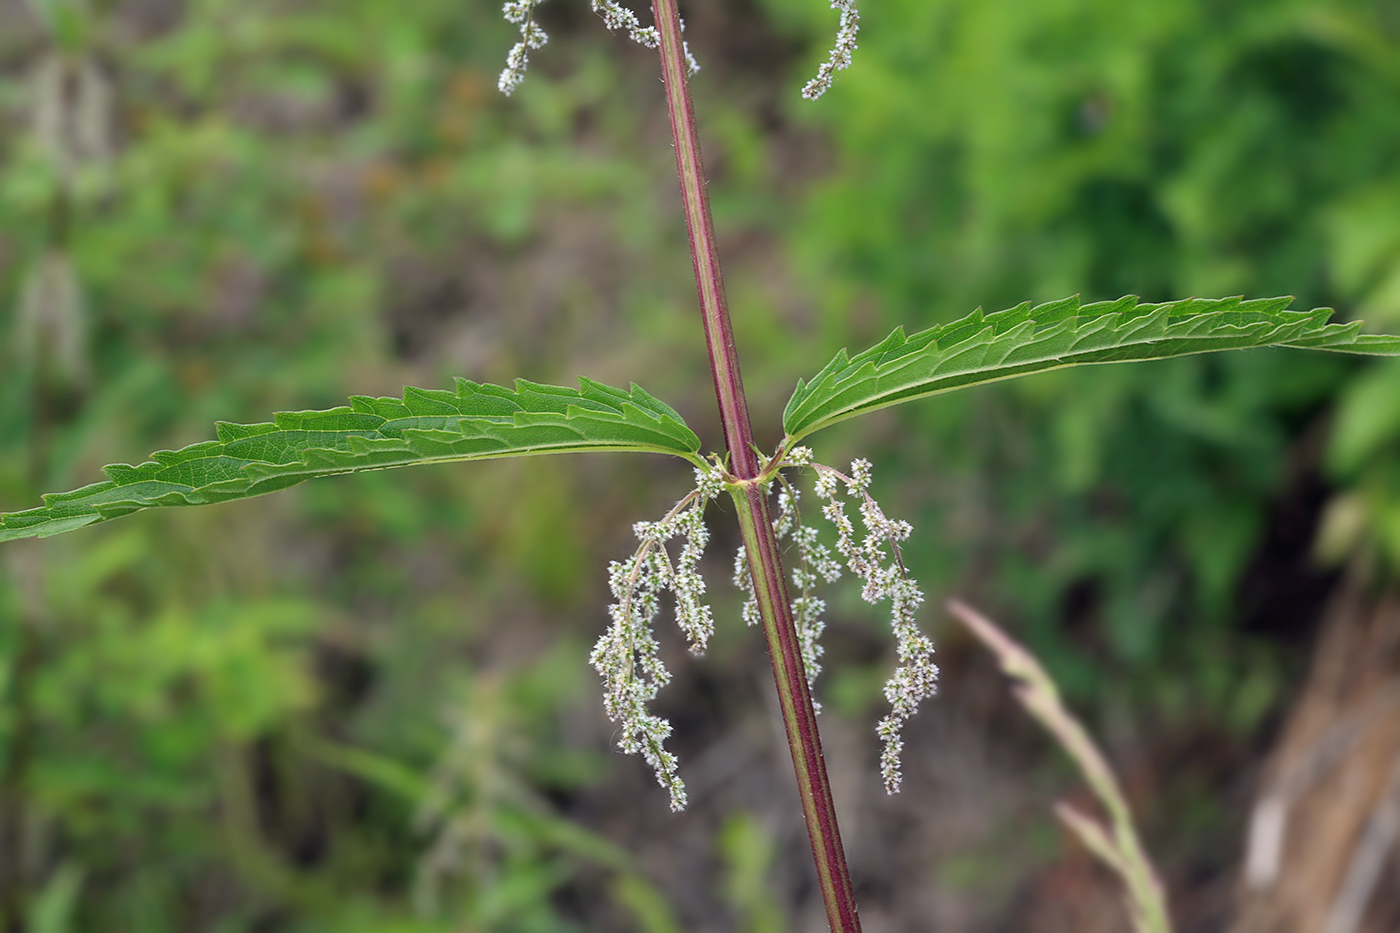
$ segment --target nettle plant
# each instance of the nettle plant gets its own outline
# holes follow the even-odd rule
[[[1330,323],[1332,310],[1288,311],[1289,299],[1192,299],[1151,305],[1131,297],[1085,305],[1073,298],[965,317],[909,336],[901,329],[855,356],[843,351],[796,388],[783,413],[783,441],[770,456],[755,448],[725,295],[687,80],[699,68],[684,44],[676,0],[654,0],[652,27],[612,0],[591,0],[606,24],[659,51],[703,323],[724,435],[723,453],[702,454],[702,442],[675,410],[635,385],[624,391],[582,377],[576,389],[518,380],[509,388],[459,378],[452,390],[404,389],[401,398],[351,397],[349,405],[325,411],[281,412],[263,424],[217,424],[217,439],[153,455],[148,463],[106,466],[107,481],[44,497],[44,506],[0,516],[0,540],[54,535],[151,507],[205,505],[262,495],[316,477],[420,464],[593,451],[667,454],[690,461],[697,485],[660,519],[634,526],[640,545],[632,557],[610,564],[611,622],[589,659],[603,679],[605,712],[619,725],[620,747],[647,759],[677,811],[687,803],[677,759],[664,745],[672,727],[647,707],[670,678],[652,628],[666,601],[695,653],[703,650],[716,625],[698,565],[707,541],[705,506],[724,493],[734,499],[743,543],[735,558],[733,580],[747,595],[742,619],[764,630],[823,898],[832,930],[860,929],[809,689],[821,666],[824,604],[816,589],[849,573],[861,581],[864,600],[889,603],[898,664],[884,689],[891,711],[876,727],[883,744],[880,768],[888,792],[899,790],[902,726],[938,686],[932,643],[915,618],[924,595],[903,564],[900,548],[912,527],[887,517],[871,492],[871,464],[857,459],[846,472],[817,461],[807,439],[832,424],[915,399],[1068,366],[1156,359],[1221,350],[1274,346],[1400,356],[1400,337],[1362,334],[1360,322]],[[1107,813],[1105,824],[1061,804],[1058,815],[1122,878],[1135,924],[1144,931],[1169,929],[1160,884],[1143,853],[1116,781],[1085,732],[1062,707],[1053,684],[1033,658],[973,609],[951,602],[949,609],[997,654],[1020,699],[1074,759]],[[547,40],[534,15],[540,0],[509,0],[503,14],[521,30],[498,85],[508,95],[523,79],[529,55]],[[854,0],[830,0],[841,19],[834,49],[801,94],[818,98],[850,63],[859,21]],[[796,476],[806,473],[823,519],[835,529],[834,551],[801,513]]]

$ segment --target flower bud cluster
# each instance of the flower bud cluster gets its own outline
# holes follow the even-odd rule
[[[913,715],[921,701],[936,694],[938,669],[932,661],[934,649],[931,640],[919,630],[915,616],[924,594],[904,568],[898,542],[908,539],[912,529],[908,522],[889,520],[867,490],[872,476],[869,461],[854,460],[849,477],[818,464],[817,495],[826,501],[822,513],[838,528],[837,551],[844,557],[851,572],[865,581],[861,598],[873,604],[889,599],[899,665],[883,689],[892,712],[878,723],[877,731],[884,744],[881,760],[881,773],[888,793],[897,792],[901,779],[902,726]],[[845,513],[845,503],[840,500],[840,486],[844,484],[847,493],[860,498],[859,512],[866,534],[858,544],[852,521]],[[891,553],[887,558],[884,545],[888,544]]]
[[[673,595],[677,624],[690,641],[692,653],[702,653],[714,629],[712,611],[704,601],[705,585],[697,567],[709,537],[702,518],[705,505],[725,488],[717,470],[697,469],[697,486],[660,521],[635,523],[634,532],[642,544],[630,559],[609,565],[609,585],[615,602],[608,608],[612,624],[596,644],[589,661],[604,680],[604,708],[610,720],[621,724],[619,746],[626,753],[640,753],[656,773],[658,782],[669,791],[672,811],[683,810],[687,802],[684,784],[677,773],[677,758],[663,747],[672,730],[668,721],[649,712],[646,706],[672,678],[660,657],[651,626],[660,610],[662,593],[669,590]],[[676,536],[684,538],[680,553],[673,563],[665,545]]]

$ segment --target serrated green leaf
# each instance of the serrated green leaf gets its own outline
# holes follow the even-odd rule
[[[350,405],[329,410],[275,413],[272,423],[250,424],[217,423],[217,440],[198,443],[177,451],[158,451],[141,465],[114,464],[103,468],[109,480],[64,493],[44,495],[45,506],[0,516],[0,541],[33,536],[48,536],[150,507],[201,505],[251,497],[290,486],[315,477],[426,463],[590,451],[664,452],[695,461],[701,442],[674,410],[634,385],[629,392],[582,378],[578,390],[517,380],[514,389],[457,379],[455,391],[406,388],[401,399],[352,396]]]
[[[1130,295],[1116,301],[1083,305],[1074,297],[1033,307],[1029,302],[985,316],[980,309],[965,318],[906,337],[901,327],[876,346],[849,358],[844,349],[809,381],[800,381],[784,412],[784,428],[790,443],[847,418],[925,396],[1067,366],[1162,358],[1229,349],[1282,346],[1378,355],[1400,355],[1400,337],[1359,334],[1361,323],[1329,324],[1331,309],[1322,308],[1304,312],[1286,310],[1291,299],[1191,299],[1161,304],[1142,303]]]

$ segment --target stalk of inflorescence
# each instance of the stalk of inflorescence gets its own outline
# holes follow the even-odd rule
[[[730,492],[735,502],[755,595],[771,657],[777,691],[828,920],[833,933],[854,933],[860,926],[832,798],[804,664],[766,494],[771,477],[764,476],[755,449],[724,290],[687,77],[688,69],[676,0],[652,0],[660,42],[660,54],[679,177],[711,367],[729,458]]]

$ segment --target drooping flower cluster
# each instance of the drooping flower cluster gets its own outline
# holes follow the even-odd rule
[[[635,13],[614,0],[591,0],[592,11],[603,18],[605,27],[613,31],[624,28],[631,39],[648,48],[656,49],[660,43],[660,34],[655,26],[643,27]],[[696,73],[701,69],[689,50],[688,43],[682,42],[683,52],[690,75]],[[683,18],[680,22],[680,28],[683,33],[685,26]]]
[[[696,469],[697,487],[658,522],[638,522],[633,529],[641,543],[632,558],[609,565],[609,585],[615,602],[608,608],[612,623],[595,646],[589,661],[604,679],[604,708],[611,721],[620,723],[619,748],[628,753],[641,753],[657,774],[658,782],[669,791],[672,811],[683,810],[687,802],[684,784],[677,773],[676,757],[663,746],[672,729],[668,721],[649,712],[646,706],[672,678],[660,657],[651,626],[660,609],[662,592],[672,591],[677,624],[690,641],[692,653],[702,653],[714,628],[712,611],[704,601],[705,584],[697,567],[709,537],[702,518],[705,505],[723,490],[723,481],[716,470]],[[673,563],[666,543],[679,535],[685,541]]]
[[[656,49],[659,45],[660,39],[657,27],[642,27],[636,14],[630,9],[623,6],[615,0],[591,0],[592,11],[603,18],[605,27],[614,32],[620,28],[627,31],[631,39],[648,48]]]
[[[827,62],[821,65],[816,76],[803,87],[802,96],[809,100],[816,100],[832,85],[836,72],[850,66],[852,58],[852,53],[857,47],[856,39],[859,27],[859,13],[855,0],[830,0],[830,6],[840,13],[840,17],[837,36]]]
[[[932,661],[933,643],[919,629],[914,615],[924,596],[904,567],[898,543],[908,538],[912,527],[906,522],[889,520],[868,492],[872,468],[867,460],[855,460],[849,476],[819,464],[816,494],[826,501],[822,513],[838,528],[837,551],[844,557],[851,572],[865,582],[861,598],[873,604],[888,599],[891,604],[891,621],[899,664],[883,690],[893,709],[876,727],[884,745],[880,768],[887,792],[897,792],[901,779],[902,727],[923,700],[936,694],[938,669]],[[842,484],[848,494],[860,497],[859,511],[866,534],[859,543],[839,495]],[[890,556],[886,558],[885,545],[889,544]]]
[[[519,26],[522,38],[511,50],[507,58],[507,64],[498,81],[498,89],[508,96],[523,81],[528,62],[529,51],[541,48],[549,38],[534,20],[534,10],[543,0],[506,0],[503,7],[503,16],[509,22]],[[648,48],[655,49],[660,45],[660,34],[655,26],[643,27],[635,12],[615,0],[591,0],[591,7],[594,13],[600,16],[609,30],[625,29],[631,39]],[[687,42],[683,41],[682,48],[689,72],[693,74],[701,69],[692,55]],[[679,26],[684,33],[685,24],[682,19]]]
[[[512,48],[507,57],[507,63],[498,80],[498,90],[508,96],[523,80],[530,50],[542,48],[549,37],[534,19],[534,10],[543,0],[506,0],[503,9],[503,17],[520,28],[521,39]]]
[[[499,90],[508,96],[523,81],[530,51],[544,46],[548,36],[534,20],[534,10],[543,0],[504,0],[503,17],[520,28],[521,38],[512,48],[507,58],[507,64],[498,81]],[[859,29],[859,12],[855,0],[830,0],[830,6],[840,14],[837,36],[828,58],[819,68],[816,76],[803,87],[802,96],[810,101],[819,98],[833,83],[836,72],[850,67]],[[601,17],[609,30],[624,29],[633,40],[648,48],[657,48],[661,41],[656,26],[642,26],[637,14],[616,0],[590,0],[592,10]],[[682,49],[689,73],[694,74],[701,69],[684,40]],[[685,24],[682,19],[679,26],[684,33]]]
[[[832,557],[829,549],[819,541],[816,529],[802,524],[798,504],[801,492],[784,481],[778,497],[778,513],[772,522],[777,540],[791,539],[796,553],[796,565],[789,571],[794,593],[790,601],[808,685],[813,686],[822,669],[820,659],[825,652],[818,640],[826,627],[823,618],[826,602],[813,594],[819,579],[829,583],[838,580],[842,573],[840,563]],[[741,609],[746,624],[755,625],[761,620],[744,547],[739,546],[734,565],[734,584],[749,595]],[[797,467],[811,462],[811,450],[800,447],[788,453],[787,462]],[[820,703],[813,699],[814,708],[820,712]]]

